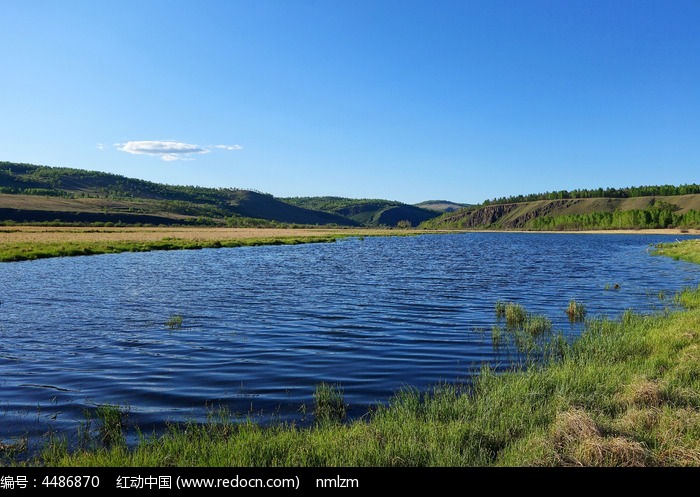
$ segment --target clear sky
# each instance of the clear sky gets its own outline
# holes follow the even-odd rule
[[[564,189],[700,182],[700,0],[591,0],[461,0],[457,1],[269,0],[102,0],[74,1],[0,0],[0,160],[99,170],[166,183],[251,188],[282,196],[333,195],[361,198],[384,198],[412,203],[432,198],[476,203],[497,196]]]

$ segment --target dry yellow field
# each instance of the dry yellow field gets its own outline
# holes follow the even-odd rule
[[[291,244],[334,241],[340,238],[351,236],[400,236],[431,233],[431,231],[418,230],[365,229],[359,228],[343,229],[305,228],[301,229],[259,228],[195,228],[191,227],[109,228],[49,227],[24,226],[0,228],[0,263],[54,257],[89,255],[135,251],[194,249],[252,245]]]
[[[7,244],[24,243],[107,242],[146,242],[167,239],[176,239],[197,241],[261,239],[295,237],[346,236],[360,235],[364,236],[398,234],[423,234],[427,231],[418,230],[356,229],[357,228],[341,229],[308,228],[300,229],[270,228],[223,228],[157,227],[141,228],[137,227],[115,228],[46,227],[21,226],[0,228],[0,246]]]
[[[377,236],[399,234],[445,233],[450,230],[402,230],[355,228],[338,229],[322,228],[245,228],[149,227],[101,228],[18,226],[14,227],[0,227],[0,246],[19,243],[116,242],[148,242],[166,239],[175,239],[197,241],[261,239],[280,239],[288,237],[361,236]],[[565,232],[567,233],[594,234],[700,234],[700,230],[658,229],[648,229],[644,230],[610,230]],[[566,233],[561,231],[551,232],[538,231],[537,233]]]

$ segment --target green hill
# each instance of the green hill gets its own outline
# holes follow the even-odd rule
[[[433,200],[414,205],[379,199],[355,199],[336,197],[300,197],[279,199],[267,194],[243,189],[167,185],[101,172],[4,162],[0,162],[0,224],[25,223],[101,224],[199,224],[225,226],[331,225],[344,226],[419,226],[432,229],[496,229],[563,230],[632,228],[700,227],[700,185],[669,185],[587,190],[560,191],[490,200],[478,206],[466,206],[447,201]]]
[[[565,198],[553,200],[539,200],[504,203],[489,203],[485,205],[469,207],[455,212],[447,213],[423,223],[422,227],[433,229],[506,229],[551,230],[617,229],[682,227],[681,228],[700,227],[700,193],[680,195],[644,196],[609,198],[600,197],[592,198]]]
[[[465,208],[472,206],[468,204],[457,203],[445,200],[427,200],[414,205],[414,206],[424,209],[440,212],[453,212]]]
[[[100,172],[5,162],[0,162],[0,222],[41,222],[86,223],[106,222],[130,224],[142,223],[155,224],[206,224],[240,226],[250,226],[280,223],[357,226],[357,222],[339,215],[295,206],[281,201],[270,195],[248,190],[167,185]]]
[[[399,223],[409,222],[411,226],[417,226],[423,222],[436,217],[439,213],[404,203],[378,199],[353,199],[327,196],[325,197],[297,197],[281,199],[292,205],[309,209],[317,210],[345,217],[359,224],[367,226],[395,226]]]

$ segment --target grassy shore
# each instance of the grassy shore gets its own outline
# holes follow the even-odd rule
[[[655,250],[657,254],[671,257],[677,260],[681,259],[700,264],[700,239],[690,240],[659,245]]]
[[[0,262],[11,262],[44,258],[128,252],[141,252],[157,250],[176,250],[248,246],[332,242],[344,237],[363,236],[394,236],[431,233],[424,230],[354,229],[301,228],[297,229],[197,228],[104,228],[13,227],[0,229]]]
[[[547,361],[534,363],[524,370],[498,375],[485,368],[468,390],[445,385],[425,394],[410,390],[400,393],[386,406],[361,419],[343,423],[344,406],[339,388],[325,386],[317,391],[315,412],[318,422],[310,427],[281,424],[265,427],[250,423],[235,423],[224,416],[205,424],[175,425],[165,435],[144,438],[136,447],[128,448],[120,437],[118,421],[107,445],[69,451],[60,441],[53,441],[33,464],[64,466],[356,466],[487,466],[498,465],[700,466],[700,287],[681,291],[676,299],[686,308],[645,317],[628,311],[619,321],[588,319],[584,334],[570,346],[559,342]],[[693,241],[661,247],[662,254],[697,261],[700,245]]]

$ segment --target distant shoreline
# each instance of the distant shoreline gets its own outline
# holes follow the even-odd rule
[[[495,230],[465,230],[465,232],[496,233],[523,233],[562,234],[613,234],[646,235],[700,235],[700,229],[693,229],[664,228],[660,229],[619,229],[583,230]]]
[[[134,227],[95,228],[77,227],[6,226],[0,228],[0,262],[14,262],[44,258],[162,250],[188,250],[208,248],[311,243],[326,243],[349,237],[382,236],[408,236],[433,234],[482,233],[597,234],[650,235],[681,235],[700,236],[700,230],[660,229],[626,230],[546,231],[502,230],[443,230],[352,228],[252,228]]]

